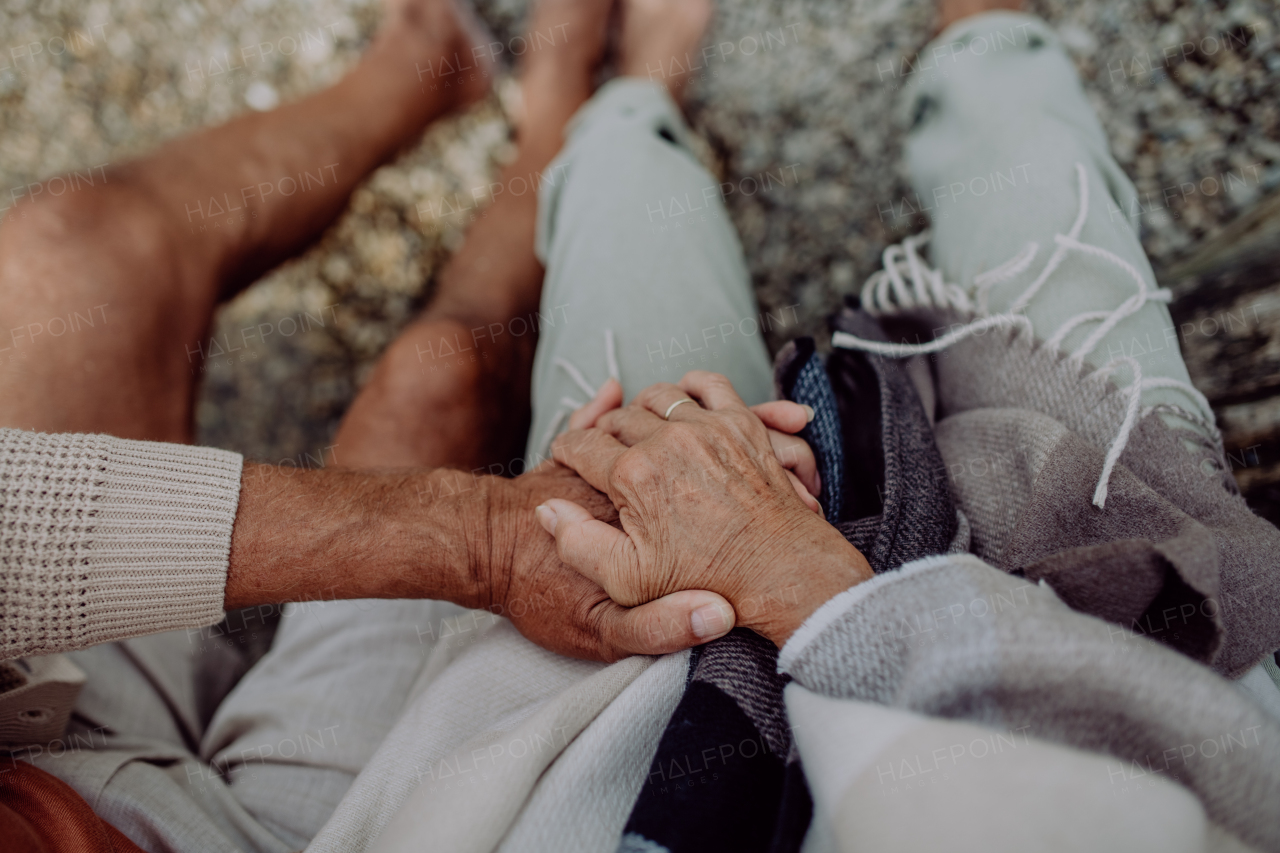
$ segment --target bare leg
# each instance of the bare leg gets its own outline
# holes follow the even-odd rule
[[[654,68],[666,69],[680,66],[677,60],[686,60],[691,53],[696,53],[714,11],[711,0],[625,0],[623,7],[619,70],[623,76],[650,77]],[[688,72],[677,74],[664,74],[658,82],[665,86],[676,103],[680,105],[688,79]]]
[[[335,439],[344,449],[343,464],[355,467],[459,466],[471,468],[521,458],[529,420],[531,370],[537,335],[524,332],[538,308],[544,270],[533,252],[538,194],[504,192],[469,231],[465,243],[442,273],[437,295],[425,313],[390,346],[344,420]],[[519,152],[516,161],[503,171],[503,185],[541,173],[563,146],[565,125],[592,93],[592,78],[605,52],[605,34],[614,0],[541,0],[534,14],[533,30],[556,35],[554,47],[529,52],[523,78],[524,111],[518,128]],[[512,318],[521,318],[519,329],[512,329]]]
[[[107,432],[126,438],[190,442],[195,384],[188,354],[205,335],[216,304],[307,244],[341,211],[357,182],[416,136],[433,119],[484,94],[488,74],[477,74],[449,90],[425,91],[416,68],[443,56],[468,55],[481,38],[451,0],[419,0],[391,5],[387,21],[358,67],[332,88],[269,113],[250,115],[168,144],[146,158],[105,171],[105,184],[16,206],[0,235],[0,426],[55,432]],[[190,212],[209,207],[212,201],[244,212],[202,232]],[[289,196],[257,189],[291,177],[307,181],[308,190]]]

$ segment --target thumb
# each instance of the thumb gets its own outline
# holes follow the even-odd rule
[[[625,608],[611,602],[602,607],[598,623],[599,635],[609,658],[616,658],[637,654],[657,655],[675,652],[723,637],[735,626],[735,614],[731,605],[719,595],[708,591],[688,590],[668,595],[637,607]]]
[[[604,522],[598,520],[588,511],[574,502],[561,499],[550,499],[535,509],[539,523],[556,539],[557,551],[561,561],[601,587],[619,604],[627,605],[639,603],[629,581],[638,577],[638,562],[634,544],[625,533]]]

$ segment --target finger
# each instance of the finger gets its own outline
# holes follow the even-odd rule
[[[801,481],[790,471],[783,469],[797,495],[806,506],[811,510],[825,517],[822,511],[821,506],[814,496],[810,494]]]
[[[601,386],[593,400],[583,407],[575,411],[569,419],[569,430],[588,429],[596,426],[597,419],[603,414],[621,406],[623,399],[623,388],[617,379],[611,378]]]
[[[705,419],[706,414],[697,400],[671,408],[677,401],[693,399],[690,394],[679,387],[669,383],[657,383],[641,391],[633,401],[632,405],[643,407],[659,417],[668,420],[694,420]]]
[[[610,488],[610,474],[615,461],[627,448],[602,430],[592,428],[587,430],[572,430],[560,434],[552,444],[552,455],[554,460],[576,472],[593,487],[604,494],[614,497]]]
[[[814,453],[808,443],[797,437],[770,429],[768,434],[776,458],[781,465],[795,474],[812,496],[817,497],[821,491],[821,482]]]
[[[557,551],[561,561],[601,587],[619,604],[627,605],[640,603],[635,597],[636,591],[630,588],[630,579],[639,577],[637,566],[638,559],[634,545],[627,534],[597,519],[588,511],[574,502],[561,499],[550,499],[535,509],[539,523],[556,539]]]
[[[734,389],[727,377],[716,373],[695,370],[688,373],[678,382],[678,387],[700,401],[705,409],[715,411],[730,408],[746,408],[745,403]]]
[[[796,434],[814,419],[814,410],[809,406],[786,401],[774,401],[750,407],[751,411],[769,428],[783,433]]]
[[[727,416],[740,439],[751,445],[757,454],[767,450],[766,444],[767,430],[760,419],[748,409],[727,378],[720,374],[697,370],[688,372],[678,383],[678,387],[699,399],[707,411],[722,416]]]
[[[633,405],[608,412],[597,421],[596,426],[616,438],[624,445],[630,447],[644,440],[660,429],[665,422],[651,411],[639,406]]]
[[[675,593],[633,608],[624,608],[611,601],[602,604],[597,625],[602,640],[615,658],[635,654],[657,655],[675,652],[722,637],[734,627],[735,615],[732,607],[725,599],[715,593],[698,590],[689,590]]]

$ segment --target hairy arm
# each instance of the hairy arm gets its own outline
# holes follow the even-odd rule
[[[249,464],[244,469],[240,502],[232,537],[225,606],[230,609],[260,604],[313,599],[370,598],[437,598],[472,606],[485,606],[478,570],[489,535],[493,480],[451,470],[366,472],[337,469],[304,471]]]
[[[632,654],[658,654],[675,651],[721,636],[733,627],[733,612],[721,595],[700,591],[683,591],[630,609],[616,604],[600,587],[562,564],[552,541],[537,524],[533,509],[551,497],[573,500],[600,519],[618,518],[609,500],[564,467],[543,468],[513,480],[452,470],[409,471],[294,470],[247,464],[232,538],[225,608],[306,600],[352,598],[436,598],[508,616],[520,631],[540,645],[572,657],[613,660]]]

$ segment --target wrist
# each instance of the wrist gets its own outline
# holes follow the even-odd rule
[[[811,521],[807,519],[789,535],[781,538],[781,545],[770,553],[754,573],[760,580],[744,595],[731,599],[739,625],[755,631],[781,648],[810,615],[834,596],[874,576],[867,560],[838,530],[815,516]]]
[[[428,598],[445,600],[467,607],[484,607],[489,580],[489,520],[494,478],[449,468],[388,475],[396,481],[395,496],[374,521],[378,556],[361,562],[372,597],[393,598]]]
[[[461,578],[459,597],[448,599],[463,606],[480,609],[493,609],[504,601],[509,588],[516,546],[518,496],[512,480],[495,476],[473,478],[476,493],[470,502],[461,506],[457,521],[464,533],[465,555],[458,568]]]

